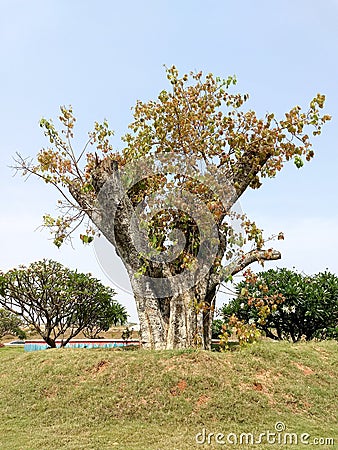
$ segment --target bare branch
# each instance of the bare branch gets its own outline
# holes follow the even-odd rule
[[[225,266],[219,273],[212,275],[212,285],[217,285],[225,281],[229,276],[233,276],[237,274],[243,270],[249,265],[255,262],[261,262],[271,260],[276,260],[281,259],[281,253],[273,249],[263,250],[254,249],[254,250],[239,256],[232,262],[227,266]]]
[[[276,260],[281,259],[281,252],[271,249],[268,250],[253,250],[246,254],[237,258],[231,265],[231,274],[232,276],[243,270],[247,266],[255,262],[260,262],[270,260]]]
[[[53,185],[59,192],[64,198],[73,208],[78,209],[77,205],[74,204],[68,197],[58,184],[54,182],[49,180],[41,174],[34,170],[31,166],[31,164],[27,164],[27,161],[18,153],[16,153],[17,157],[18,158],[13,160],[19,165],[11,167],[18,172],[20,171],[31,175],[35,175],[42,179],[47,183],[49,183]]]

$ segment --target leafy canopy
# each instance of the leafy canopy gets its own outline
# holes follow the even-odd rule
[[[86,244],[92,241],[97,230],[93,225],[96,199],[104,181],[104,169],[114,164],[120,169],[127,168],[134,162],[146,156],[154,156],[154,166],[158,157],[162,156],[161,173],[155,172],[152,176],[137,183],[127,192],[134,206],[142,203],[150,207],[162,198],[164,207],[168,193],[184,188],[194,195],[195,204],[200,200],[206,205],[226,243],[228,261],[235,255],[234,250],[248,242],[253,244],[256,249],[261,249],[265,241],[261,230],[244,215],[235,216],[241,223],[241,232],[236,234],[229,221],[231,207],[249,186],[255,189],[260,187],[263,178],[275,176],[287,161],[293,160],[298,169],[315,155],[309,135],[320,135],[323,124],[331,117],[321,113],[326,97],[320,94],[313,98],[305,112],[297,105],[286,113],[284,119],[277,119],[272,112],[259,119],[254,111],[244,108],[249,94],[233,93],[236,77],[222,78],[200,72],[180,75],[175,66],[166,69],[166,75],[172,89],[162,91],[156,100],[146,102],[138,101],[133,111],[134,117],[128,132],[122,139],[124,145],[121,151],[116,151],[111,144],[112,131],[105,119],[102,123],[96,122],[82,150],[76,153],[73,148],[73,134],[76,120],[71,107],[61,107],[61,132],[57,129],[52,120],[42,119],[40,124],[51,145],[38,152],[37,163],[18,157],[18,168],[25,174],[33,173],[57,188],[62,196],[59,205],[61,213],[59,217],[44,216],[44,225],[51,229],[56,246],[60,246],[87,217],[89,221],[85,222],[85,232],[80,233],[81,240]],[[171,272],[187,267],[193,268],[199,242],[195,223],[176,203],[177,209],[164,208],[153,216],[144,215],[144,225],[151,247],[156,251],[163,251],[177,243],[171,232],[177,228],[185,234],[187,243]],[[215,261],[215,266],[220,266],[224,253],[222,248]],[[141,265],[141,271],[147,268]]]

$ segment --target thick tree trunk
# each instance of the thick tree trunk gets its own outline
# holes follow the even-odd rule
[[[54,339],[49,336],[42,336],[44,340],[50,348],[56,348],[56,343],[55,339]]]
[[[212,323],[215,305],[215,289],[210,289],[208,279],[201,281],[193,288],[182,293],[169,298],[157,298],[155,293],[150,293],[146,296],[138,294],[137,283],[132,279],[136,302],[140,323],[140,339],[142,348],[157,349],[194,348],[211,349],[211,337]]]

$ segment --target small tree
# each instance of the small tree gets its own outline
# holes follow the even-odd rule
[[[100,332],[108,331],[111,326],[123,325],[126,324],[128,318],[128,314],[125,308],[114,300],[112,298],[111,301],[106,303],[102,305],[101,309],[97,312],[95,320],[91,320],[89,324],[83,329],[83,334],[88,338],[94,339],[98,337]]]
[[[338,338],[338,277],[326,271],[312,276],[308,276],[283,268],[254,274],[248,271],[246,279],[237,285],[237,297],[222,308],[223,318],[227,322],[235,317],[245,323],[253,325],[265,332],[266,336],[275,339],[289,339],[297,343],[303,336],[308,340],[314,339]]]
[[[4,309],[0,309],[0,339],[7,334],[12,334],[16,336],[20,339],[26,339],[26,334],[22,328],[23,324],[22,320],[18,316],[18,315]]]
[[[79,273],[64,267],[59,262],[44,260],[30,264],[28,267],[22,266],[4,273],[0,272],[0,305],[9,311],[22,317],[26,323],[32,325],[50,347],[56,348],[56,339],[62,336],[61,347],[65,345],[80,332],[93,323],[97,324],[102,317],[102,312],[112,306],[112,297],[115,293],[111,288],[103,286],[99,281],[88,274]]]

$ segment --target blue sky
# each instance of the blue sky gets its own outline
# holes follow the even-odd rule
[[[53,211],[57,196],[49,187],[32,178],[25,182],[8,168],[16,151],[25,156],[33,156],[46,143],[38,125],[41,116],[57,118],[59,105],[72,104],[78,120],[76,132],[79,149],[94,121],[107,118],[116,132],[115,145],[120,149],[119,136],[123,135],[131,118],[131,108],[137,99],[147,100],[155,97],[167,85],[163,65],[176,65],[182,72],[201,69],[222,76],[237,74],[239,92],[250,92],[249,107],[261,114],[272,111],[279,116],[296,104],[306,107],[313,96],[320,92],[327,95],[326,112],[334,116],[319,138],[314,139],[315,159],[300,170],[291,165],[257,191],[247,192],[241,201],[242,209],[268,232],[284,230],[286,239],[274,245],[283,253],[283,259],[273,266],[295,267],[310,274],[327,269],[337,273],[338,227],[338,151],[338,60],[338,0],[317,1],[299,0],[277,2],[258,0],[221,1],[177,0],[166,1],[62,0],[1,0],[0,5],[0,100],[0,159],[2,203],[0,228],[1,242],[0,269],[5,270],[46,257],[56,259],[70,267],[91,273],[107,284],[113,283],[102,271],[92,248],[84,248],[80,240],[74,239],[74,247],[54,248],[46,231],[34,231],[41,223],[42,214]],[[136,317],[132,297],[120,290],[118,298],[130,311],[132,318]],[[116,262],[115,278],[120,270]]]

